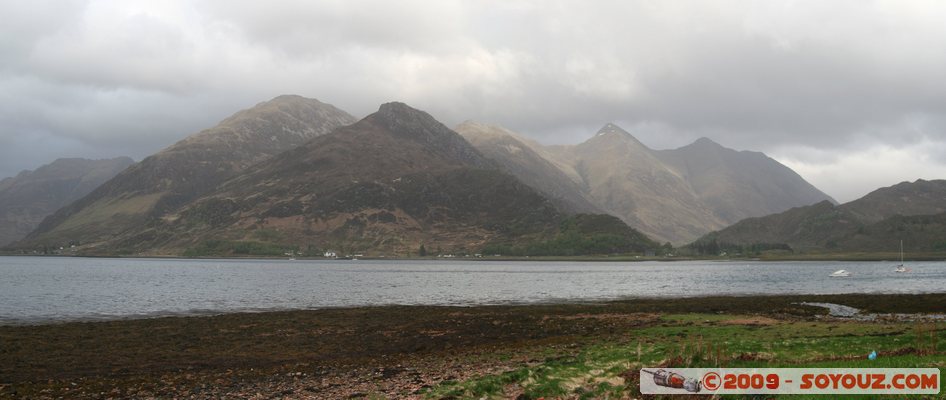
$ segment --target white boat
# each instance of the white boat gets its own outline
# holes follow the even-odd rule
[[[895,267],[894,272],[899,273],[904,273],[909,271],[909,269],[904,266],[903,261],[903,242],[901,239],[900,244],[900,264]]]
[[[849,277],[851,273],[843,269],[834,272],[829,275],[829,277]]]

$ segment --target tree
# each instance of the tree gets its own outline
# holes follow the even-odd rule
[[[420,257],[426,257],[427,255],[427,251],[424,245],[422,244],[421,244],[419,249],[418,254]]]
[[[661,247],[661,253],[664,255],[668,255],[673,253],[674,249],[671,243],[669,242],[665,242]]]

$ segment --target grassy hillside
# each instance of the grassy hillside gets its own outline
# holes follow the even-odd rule
[[[552,237],[539,240],[498,243],[490,243],[481,250],[485,254],[495,254],[517,256],[570,256],[616,254],[641,254],[649,252],[660,252],[665,248],[635,229],[631,228],[614,216],[598,214],[579,214],[568,217],[561,222],[557,233]]]
[[[902,239],[908,253],[933,253],[946,251],[946,192],[946,180],[929,181],[919,180],[912,183],[905,182],[891,187],[879,189],[857,200],[838,206],[825,202],[763,217],[746,219],[719,231],[708,234],[686,247],[695,254],[712,255],[724,252],[731,254],[758,254],[767,250],[782,250],[791,253],[872,253],[896,251]]]

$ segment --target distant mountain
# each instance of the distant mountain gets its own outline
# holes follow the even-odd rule
[[[544,154],[579,186],[583,188],[593,204],[658,240],[682,244],[748,217],[760,216],[822,201],[835,201],[788,168],[761,153],[728,149],[704,137],[690,145],[675,150],[652,150],[615,124],[607,124],[586,142],[573,146],[550,146],[545,148]]]
[[[565,217],[545,196],[502,170],[460,136],[425,113],[400,103],[389,103],[362,120],[313,139],[304,144],[251,167],[173,213],[87,249],[91,252],[200,255],[279,254],[290,249],[306,252],[331,249],[339,253],[363,253],[371,255],[417,255],[421,244],[432,252],[439,248],[447,252],[475,252],[485,247],[541,242],[556,236]],[[621,230],[621,248],[643,248],[651,242],[638,232],[639,238]],[[636,247],[627,243],[638,239]]]
[[[103,183],[134,163],[132,159],[124,157],[110,159],[94,160],[75,158],[64,158],[40,167],[33,171],[23,171],[15,177],[7,178],[0,181],[0,247],[20,239],[35,229],[42,220],[63,206],[84,196]]]
[[[838,206],[826,201],[814,205],[796,208],[780,213],[763,217],[747,219],[731,226],[700,238],[693,246],[698,249],[707,249],[713,252],[718,249],[752,246],[762,246],[783,245],[795,251],[862,251],[866,252],[895,251],[901,238],[913,251],[946,251],[946,180],[918,181],[911,183],[905,182],[889,187],[879,189],[857,200]]]
[[[157,219],[166,218],[168,214],[212,190],[221,183],[239,174],[248,167],[301,144],[310,139],[356,121],[351,115],[331,105],[298,96],[280,96],[237,113],[211,128],[190,136],[134,165],[81,199],[60,210],[42,222],[39,227],[17,246],[24,247],[78,240],[84,243],[102,243],[111,241],[129,231],[135,232],[143,225]]]
[[[467,121],[454,128],[460,134],[485,156],[501,165],[503,169],[549,197],[561,210],[577,213],[590,213],[601,212],[584,193],[583,189],[545,156],[540,153],[540,146],[501,127]]]
[[[684,178],[699,200],[728,225],[748,217],[768,215],[795,207],[814,204],[825,200],[836,203],[833,199],[810,184],[791,169],[760,152],[738,151],[726,148],[707,138],[702,138],[691,144],[677,149],[656,152],[658,158]]]
[[[680,243],[727,224],[726,221],[717,216],[697,197],[684,177],[663,163],[656,152],[648,148],[627,132],[611,123],[603,127],[596,135],[585,142],[571,148],[574,166],[593,199],[604,209],[658,240]]]

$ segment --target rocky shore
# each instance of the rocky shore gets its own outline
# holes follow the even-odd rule
[[[854,295],[731,297],[668,299],[633,299],[603,303],[465,307],[393,306],[93,322],[75,322],[25,326],[0,326],[0,398],[269,398],[425,398],[435,386],[569,357],[584,348],[601,343],[625,343],[634,340],[634,331],[667,323],[660,316],[683,313],[748,315],[766,319],[801,321],[827,318],[826,309],[800,304],[806,302],[842,304],[872,313],[943,313],[946,309],[946,294],[921,295]]]

